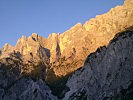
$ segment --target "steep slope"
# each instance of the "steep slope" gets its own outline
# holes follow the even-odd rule
[[[60,59],[56,60],[52,60],[49,62],[53,63],[53,67],[54,71],[57,76],[64,76],[70,73],[79,68],[83,65],[84,61],[88,54],[92,53],[92,52],[96,51],[97,48],[101,46],[108,45],[109,41],[115,36],[115,34],[125,29],[125,28],[133,25],[133,7],[132,0],[126,0],[124,4],[124,5],[113,8],[108,12],[102,15],[99,15],[95,17],[97,18],[93,18],[88,21],[83,25],[80,23],[77,24],[67,31],[62,34],[54,34],[53,38],[48,38],[49,41],[56,37],[57,40],[55,41],[58,41],[59,51],[56,51],[54,46],[56,46],[54,42],[52,46],[54,48],[52,49],[49,48],[50,52],[52,52],[51,55],[52,57],[52,53],[55,54],[59,54]],[[55,57],[55,59],[57,58],[59,57]],[[61,53],[56,53],[59,52]]]
[[[72,72],[76,70],[82,66],[87,55],[95,51],[96,51],[97,48],[101,46],[108,45],[109,41],[113,38],[116,33],[121,31],[128,27],[133,25],[133,5],[132,0],[126,0],[122,6],[118,6],[114,8],[113,8],[108,12],[102,15],[99,15],[95,17],[97,18],[93,18],[88,21],[83,25],[80,23],[77,24],[67,31],[61,34],[60,33],[56,34],[56,33],[51,34],[48,38],[44,38],[34,33],[30,36],[27,38],[23,35],[18,41],[15,47],[15,51],[19,51],[22,56],[23,60],[28,61],[32,61],[36,62],[42,60],[48,64],[47,67],[51,66],[51,69],[54,71],[55,75],[61,77],[71,73]],[[13,50],[9,51],[10,52]]]
[[[47,38],[43,38],[39,36],[36,34],[34,34],[26,39],[26,37],[22,37],[18,42],[16,47],[20,52],[27,56],[28,54],[28,58],[32,59],[31,54],[30,56],[29,50],[34,56],[35,54],[34,59],[38,59],[39,54],[38,56],[37,52],[38,52],[35,48],[35,47],[39,47],[47,49],[47,51],[49,51],[51,65],[57,77],[58,76],[64,76],[74,71],[82,66],[87,55],[91,53],[92,52],[96,51],[97,48],[101,46],[108,45],[109,41],[113,38],[116,33],[121,31],[125,29],[125,28],[133,25],[133,7],[132,0],[126,0],[124,4],[124,5],[113,8],[108,12],[102,15],[99,15],[95,17],[97,18],[93,18],[88,21],[83,25],[80,23],[77,24],[67,31],[62,34],[59,34],[53,33]],[[24,42],[20,43],[21,39]],[[24,43],[25,42],[23,40],[28,41]]]
[[[28,61],[32,61],[37,62],[41,60],[45,62],[47,61],[49,64],[50,51],[47,49],[43,47],[42,42],[45,41],[45,38],[43,38],[39,36],[38,35],[38,34],[33,33],[32,35],[27,38],[25,36],[21,36],[23,37],[19,39],[15,48],[23,55],[23,60]]]
[[[46,78],[47,83],[49,83],[50,87],[52,84],[52,87],[58,85],[59,91],[61,92],[60,88],[63,89],[65,83],[69,75],[79,68],[81,68],[82,67],[87,56],[88,55],[97,50],[98,47],[103,46],[107,46],[110,40],[113,39],[116,34],[121,31],[128,27],[133,25],[133,0],[125,0],[124,4],[111,9],[110,11],[102,15],[99,15],[95,17],[97,18],[93,18],[88,21],[83,25],[80,23],[77,24],[65,32],[61,34],[59,33],[54,33],[50,34],[48,38],[44,38],[35,33],[28,37],[22,36],[14,47],[8,44],[6,44],[0,52],[0,59],[4,59],[8,58],[17,59],[22,62],[23,62],[23,68],[21,69],[21,73],[28,75],[35,71],[36,74],[32,76],[36,76],[40,79],[45,80],[43,76],[42,78],[42,69],[37,67],[34,68],[34,66],[38,65],[40,62],[43,66],[45,70],[46,68]],[[39,70],[41,73],[37,72],[34,70]]]
[[[18,59],[15,55],[16,54],[12,54],[12,57],[11,55],[8,57],[0,59],[0,100],[45,100],[54,100],[57,98],[52,95],[50,90],[46,84],[45,83],[45,69],[43,67],[45,66],[42,64],[37,66],[33,65],[32,66],[33,70],[31,72],[30,66],[32,65],[26,65],[24,64],[22,60]],[[27,66],[28,68],[26,71],[25,68]],[[38,69],[41,68],[41,70]],[[30,71],[27,71],[28,70]]]
[[[0,58],[4,58],[9,57],[10,53],[14,52],[15,48],[16,47],[14,47],[9,44],[5,44],[3,48],[1,50]]]
[[[104,100],[112,100],[116,99],[121,100],[125,100],[133,98],[133,51],[133,27],[131,28],[130,28],[116,36],[115,37],[106,48],[104,45],[104,47],[98,48],[96,52],[90,54],[87,58],[84,64],[83,68],[80,69],[73,74],[70,78],[67,83],[67,88],[68,86],[69,90],[66,94],[64,98],[64,100]]]

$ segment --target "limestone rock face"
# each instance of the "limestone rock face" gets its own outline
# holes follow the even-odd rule
[[[50,89],[46,86],[47,85],[43,83],[45,82],[39,81],[35,82],[29,78],[23,78],[21,79],[14,84],[16,85],[13,85],[10,89],[5,92],[7,93],[3,96],[2,100],[10,100],[8,99],[13,100],[17,99],[22,100],[39,100],[37,99],[41,100],[45,100],[43,99],[48,100],[52,100],[50,99],[55,100],[57,99],[49,92],[51,92]]]
[[[60,33],[56,34],[57,33],[53,33],[51,34],[50,34],[48,38],[47,38],[45,43],[43,44],[45,44],[44,47],[49,49],[50,51],[50,63],[52,63],[58,61],[60,57],[60,52],[59,39]]]
[[[86,54],[88,54],[87,49],[86,52],[85,52],[82,51],[86,49],[84,48],[91,43],[90,39],[87,40],[87,39],[89,36],[89,34],[87,38],[86,35],[87,37],[87,33],[83,27],[81,23],[78,23],[69,30],[58,36],[58,43],[59,51],[60,51],[59,53],[60,59],[56,62],[53,64],[53,68],[55,72],[56,75],[60,76],[64,76],[71,72],[72,72],[81,66],[81,63],[83,59],[82,58],[86,57]],[[85,39],[86,36],[86,41]],[[83,53],[82,53],[80,52],[84,52]]]
[[[133,16],[133,7],[132,9],[133,3],[132,3],[133,1],[131,0],[125,0],[125,1],[124,5],[120,6],[115,6],[117,7],[113,8],[108,12],[102,15],[97,15],[96,18],[93,18],[85,23],[84,25],[85,29],[91,33],[92,34],[99,36],[99,35],[102,36],[106,34],[110,34],[111,35],[115,34],[115,33],[120,31],[124,29],[122,28],[128,27],[126,26],[131,26],[133,22],[132,18]]]
[[[8,44],[4,44],[6,45],[1,49],[0,60],[0,100],[17,100],[15,99],[24,100],[48,100],[56,100],[56,97],[53,96],[49,88],[45,83],[46,72],[46,68],[49,67],[49,63],[50,52],[48,49],[44,48],[42,42],[44,43],[45,39],[46,38],[43,38],[34,33],[32,36],[28,37],[28,38],[24,36],[18,40],[17,45],[14,47]]]
[[[83,68],[80,69],[73,74],[69,79],[67,83],[69,90],[66,94],[64,98],[64,100],[103,100],[107,99],[110,100],[120,99],[118,100],[127,100],[130,98],[132,98],[133,84],[133,28],[132,28],[123,32],[116,36],[115,37],[106,48],[105,46],[98,49],[97,50],[96,52],[90,54],[87,58],[84,64]]]
[[[43,39],[39,36],[38,35],[38,34],[33,33],[32,35],[27,38],[25,36],[21,36],[23,37],[19,39],[17,43],[16,48],[22,55],[23,56],[23,60],[28,61],[32,61],[37,62],[41,60],[45,62],[48,62],[49,64],[50,51],[46,48],[44,48],[41,42],[45,41],[45,39]]]
[[[22,56],[22,58],[26,63],[27,61],[36,62],[41,60],[44,62],[53,69],[57,77],[58,76],[64,76],[76,70],[82,66],[86,57],[91,53],[95,51],[96,51],[97,48],[101,46],[108,45],[109,41],[115,36],[115,34],[123,30],[128,27],[133,25],[133,4],[133,0],[125,0],[124,4],[121,6],[117,6],[106,13],[105,14],[96,16],[96,18],[93,18],[88,21],[83,25],[79,23],[74,26],[67,31],[61,34],[59,32],[58,34],[54,33],[50,34],[48,38],[44,38],[35,33],[34,33],[30,36],[28,38],[24,36],[18,40],[17,44],[15,47],[15,51],[19,51]],[[6,54],[2,56],[5,56],[10,53],[3,53]],[[12,53],[12,50],[7,51]]]
[[[4,58],[9,57],[9,55],[13,52],[15,52],[15,47],[14,47],[9,44],[5,44],[3,48],[1,50],[0,58]]]
[[[3,58],[1,59],[0,60],[0,100],[18,100],[16,99],[23,100],[45,100],[54,100],[57,98],[52,95],[50,90],[46,84],[44,83],[46,82],[41,80],[43,79],[33,79],[33,75],[38,75],[34,72],[31,73],[34,73],[30,75],[32,75],[32,78],[28,73],[26,73],[24,75],[22,70],[24,69],[25,65],[21,60],[16,58],[17,59],[9,58]],[[41,73],[41,71],[38,72]],[[45,75],[44,73],[43,75]]]
[[[60,56],[60,60],[55,62],[53,66],[54,66],[53,68],[57,76],[63,76],[74,71],[82,66],[87,55],[95,51],[96,51],[97,48],[101,46],[107,46],[109,42],[116,34],[117,33],[123,30],[128,27],[132,26],[133,24],[133,7],[132,0],[126,0],[122,6],[117,6],[114,8],[113,8],[108,12],[102,15],[99,15],[95,17],[97,18],[93,18],[88,21],[83,25],[80,23],[77,24],[67,31],[57,36],[55,33],[55,36],[59,38],[55,40],[58,41],[59,46]],[[53,54],[57,54],[57,51],[54,49],[50,49],[51,55],[52,56]],[[56,44],[52,43],[55,47],[53,48],[56,48]],[[52,38],[52,37],[48,39],[54,40]]]
[[[132,7],[133,3],[133,0],[125,0],[124,5],[128,7]]]

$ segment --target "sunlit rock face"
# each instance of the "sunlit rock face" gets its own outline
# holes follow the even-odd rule
[[[36,62],[40,60],[45,60],[43,61],[49,63],[53,69],[57,77],[58,76],[64,76],[76,70],[82,66],[87,55],[95,51],[96,51],[97,48],[101,46],[108,45],[109,41],[113,38],[116,33],[121,31],[128,27],[133,25],[133,4],[133,0],[126,0],[122,6],[117,6],[113,8],[108,12],[102,15],[97,15],[96,17],[89,20],[84,24],[78,23],[71,28],[65,32],[61,34],[59,33],[54,33],[50,34],[48,38],[44,38],[35,33],[28,37],[22,36],[18,41],[15,47],[15,51],[19,51],[22,56],[23,60],[28,61],[32,61]],[[7,52],[12,52],[13,50],[11,46],[12,51],[11,49]],[[5,54],[5,55],[2,56],[6,56],[6,52],[2,54]]]
[[[58,61],[60,57],[60,52],[59,39],[60,33],[56,34],[57,33],[54,33],[50,34],[46,40],[47,41],[43,44],[45,44],[44,47],[49,49],[50,51],[50,63],[52,63]]]
[[[133,7],[132,0],[129,0],[125,1],[124,5],[120,6],[115,6],[117,7],[113,8],[108,12],[102,15],[98,15],[94,18],[93,18],[88,21],[83,25],[80,23],[77,24],[67,31],[60,35],[54,34],[55,37],[48,38],[52,40],[55,39],[56,42],[54,43],[53,44],[56,49],[57,43],[58,40],[58,52],[54,49],[50,49],[51,53],[51,57],[54,53],[54,56],[56,55],[57,57],[53,57],[51,58],[56,58],[60,57],[60,62],[54,60],[54,68],[53,66],[56,75],[60,76],[64,75],[63,76],[79,68],[83,65],[84,61],[88,54],[89,54],[92,52],[96,51],[97,48],[101,46],[108,45],[109,42],[116,34],[117,33],[125,29],[125,28],[133,25]],[[53,62],[51,59],[51,63]],[[59,63],[61,62],[62,64]],[[56,36],[56,40],[55,38]]]
[[[56,75],[61,76],[63,75],[64,76],[69,73],[72,72],[81,66],[81,63],[86,54],[85,53],[89,54],[87,53],[87,49],[85,52],[81,53],[84,49],[83,47],[87,46],[86,44],[90,45],[89,44],[90,42],[89,40],[85,40],[85,36],[87,36],[87,33],[83,27],[81,23],[78,23],[69,30],[58,36],[58,48],[60,48],[55,50],[59,50],[59,53],[58,53],[60,57],[60,59],[53,64],[53,68],[55,72]]]
[[[95,52],[89,55],[86,60],[83,67],[75,72],[69,79],[67,83],[68,90],[69,90],[66,94],[64,98],[64,100],[111,100],[117,100],[115,99],[122,100],[129,100],[132,98],[133,98],[133,72],[133,26],[132,28],[120,33],[111,41],[107,47],[101,47]]]
[[[128,7],[132,8],[133,2],[133,0],[125,0],[125,1],[124,5]]]
[[[41,61],[39,60],[46,62],[44,61],[49,61],[50,51],[48,49],[44,48],[42,43],[40,43],[45,41],[45,37],[44,40],[42,37],[38,36],[38,34],[33,33],[32,35],[27,38],[28,37],[22,36],[23,37],[19,39],[16,46],[16,50],[18,50],[23,56],[23,60],[28,61],[32,61],[36,62]]]
[[[93,18],[85,23],[84,26],[84,27],[89,34],[93,34],[95,38],[94,41],[96,42],[94,43],[95,47],[93,46],[92,45],[93,49],[90,51],[95,51],[97,47],[104,45],[107,45],[109,42],[114,36],[117,32],[119,32],[125,28],[129,26],[132,26],[133,24],[133,10],[132,6],[133,6],[132,4],[128,5],[127,6],[128,2],[129,1],[125,1],[124,5],[120,6],[115,6],[117,7],[113,8],[108,12],[102,15],[98,15],[94,18]],[[129,0],[131,1],[133,0]]]
[[[9,57],[9,55],[13,52],[15,52],[15,47],[14,47],[9,44],[5,44],[1,50],[0,58],[4,58]]]

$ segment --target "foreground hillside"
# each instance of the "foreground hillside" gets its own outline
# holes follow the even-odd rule
[[[55,98],[51,93],[51,91],[47,85],[46,86],[45,79],[45,69],[43,64],[41,63],[37,65],[25,65],[21,59],[18,59],[17,54],[16,55],[12,54],[12,56],[6,58],[0,59],[0,100],[56,100],[56,96]],[[34,70],[30,72],[30,70],[31,66]],[[27,67],[30,69],[25,70],[26,68]]]
[[[64,100],[132,100],[133,98],[133,28],[128,29],[128,30],[118,34],[109,44],[107,47],[101,47],[97,49],[97,51],[89,55],[86,60],[83,67],[74,73],[70,78],[67,83],[68,91],[65,96]]]

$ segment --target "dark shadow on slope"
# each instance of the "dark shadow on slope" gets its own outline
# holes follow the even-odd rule
[[[128,36],[131,37],[133,35],[132,30],[133,32],[133,26],[131,26],[127,28],[126,27],[124,31],[117,33],[113,39],[111,40],[109,44],[110,44],[117,41],[118,39],[122,37],[123,39],[127,37],[126,35],[128,32]]]
[[[0,51],[0,56],[1,54],[1,49]]]
[[[50,50],[46,48],[44,48],[44,51],[46,51],[46,54],[49,59],[50,57]]]
[[[66,92],[70,90],[69,89],[66,85],[67,81],[69,77],[69,75],[70,77],[72,73],[69,74],[65,76],[61,77],[56,77],[56,75],[54,73],[53,69],[49,69],[47,72],[47,77],[46,82],[47,84],[50,88],[52,90],[52,94],[58,97],[58,99],[60,99],[64,97]]]
[[[131,81],[131,83],[128,87],[127,89],[124,89],[121,87],[120,93],[115,96],[114,99],[117,100],[119,99],[117,98],[121,98],[121,100],[133,100],[133,81]]]

